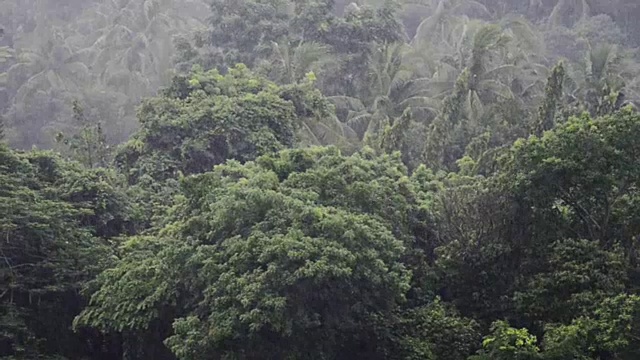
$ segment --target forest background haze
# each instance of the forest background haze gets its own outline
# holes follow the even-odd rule
[[[631,360],[640,358],[640,87],[640,1],[632,0],[5,0],[0,3],[0,359],[253,360],[261,359],[534,360]]]

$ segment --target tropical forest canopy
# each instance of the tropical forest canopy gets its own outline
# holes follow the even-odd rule
[[[247,360],[278,359],[301,360],[630,360],[640,358],[640,130],[640,3],[635,0],[146,0],[4,0],[0,5],[0,359]]]

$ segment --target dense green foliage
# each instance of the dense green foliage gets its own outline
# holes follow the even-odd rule
[[[87,343],[70,329],[69,324],[85,303],[79,292],[87,282],[115,261],[111,239],[132,230],[128,203],[118,188],[118,176],[108,169],[88,170],[78,164],[65,162],[55,155],[46,152],[16,153],[0,143],[0,233],[2,237],[0,248],[3,264],[0,270],[2,303],[0,307],[0,340],[2,356],[13,355],[19,358],[36,358],[41,354],[64,355],[74,358],[99,349],[103,340],[96,336],[93,343]]]
[[[247,360],[269,359],[514,360],[631,360],[640,357],[640,185],[640,117],[635,104],[640,101],[639,4],[633,0],[508,1],[504,0],[198,0],[180,1],[158,0],[9,0],[0,7],[0,359]]]

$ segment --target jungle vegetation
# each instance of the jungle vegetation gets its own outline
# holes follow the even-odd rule
[[[10,0],[0,3],[0,359],[85,360],[303,360],[631,360],[640,358],[640,127],[640,3],[633,0],[69,0]]]

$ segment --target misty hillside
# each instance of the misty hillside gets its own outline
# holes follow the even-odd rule
[[[467,66],[478,80],[478,95],[483,107],[493,107],[500,101],[517,103],[515,111],[527,111],[539,105],[550,70],[560,61],[564,61],[567,84],[565,98],[581,109],[596,106],[604,84],[613,92],[623,90],[626,101],[636,100],[638,64],[636,46],[640,44],[637,21],[638,4],[634,1],[563,0],[509,1],[378,1],[343,2],[249,1],[230,5],[223,1],[193,0],[181,1],[157,0],[76,1],[68,0],[5,0],[1,6],[2,48],[0,110],[4,117],[10,142],[19,147],[52,147],[56,132],[71,129],[72,103],[77,99],[95,121],[101,121],[111,144],[123,141],[137,128],[136,109],[142,99],[156,94],[159,88],[167,86],[174,72],[188,72],[193,64],[222,71],[240,61],[279,84],[299,82],[312,70],[318,80],[316,86],[335,103],[340,120],[362,137],[366,120],[359,115],[379,113],[376,100],[386,100],[392,108],[379,115],[397,117],[410,103],[423,122],[430,122],[441,109],[438,105],[454,88],[454,83]]]
[[[4,0],[0,2],[0,360],[82,360],[634,360],[640,358],[640,128],[640,0]]]

